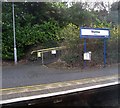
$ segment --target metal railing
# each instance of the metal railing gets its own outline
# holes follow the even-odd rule
[[[31,54],[36,53],[37,55],[37,57],[41,57],[42,60],[40,61],[42,61],[42,65],[44,65],[44,53],[48,52],[53,52],[54,55],[56,55],[56,51],[66,49],[66,47],[64,46],[60,46],[62,47],[56,47],[43,49],[37,50],[32,51]],[[51,53],[51,54],[52,54],[53,53]]]

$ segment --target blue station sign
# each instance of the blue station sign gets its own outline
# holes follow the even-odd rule
[[[89,28],[81,27],[80,30],[80,38],[109,38],[110,36],[110,30],[107,28]]]

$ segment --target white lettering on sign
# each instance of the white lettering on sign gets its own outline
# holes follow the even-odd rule
[[[88,36],[86,35],[91,36],[105,36],[105,37],[109,36],[109,31],[107,30],[102,30],[88,29],[83,29],[85,28],[81,29],[81,35],[85,36],[83,35]]]

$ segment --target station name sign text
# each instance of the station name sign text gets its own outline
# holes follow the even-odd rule
[[[83,26],[80,30],[80,38],[109,38],[110,34],[110,33],[109,29],[105,28],[83,28]]]

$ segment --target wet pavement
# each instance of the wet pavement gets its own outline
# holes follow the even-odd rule
[[[22,64],[7,66],[3,66],[2,69],[2,90],[1,88],[3,102],[7,102],[9,103],[4,105],[13,106],[21,106],[22,108],[26,106],[36,107],[45,106],[49,105],[54,107],[59,106],[86,106],[86,108],[92,108],[92,106],[114,106],[114,108],[119,108],[118,103],[119,98],[118,97],[118,88],[116,84],[114,86],[114,82],[118,81],[118,65],[114,65],[108,66],[104,68],[103,67],[97,68],[90,68],[82,69],[78,68],[70,69],[56,68],[58,69],[52,68],[48,68],[47,66],[39,64],[40,63],[30,63],[26,64]],[[34,97],[39,95],[39,98]],[[21,100],[19,99],[23,100],[25,101],[19,101]],[[108,84],[112,84],[111,86]],[[10,103],[7,101],[11,101]],[[15,100],[18,99],[18,101]]]
[[[28,86],[41,84],[45,84],[59,82],[65,81],[78,80],[86,78],[93,78],[97,77],[106,76],[117,74],[118,74],[118,65],[108,66],[105,68],[100,67],[102,68],[88,69],[90,68],[84,69],[59,69],[61,68],[56,69],[52,68],[48,68],[47,66],[43,66],[38,63],[33,64],[33,63],[29,64],[19,64],[15,66],[3,66],[2,69],[2,88],[20,87],[21,86]]]

